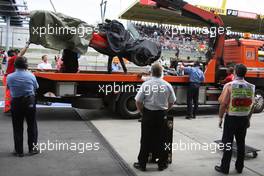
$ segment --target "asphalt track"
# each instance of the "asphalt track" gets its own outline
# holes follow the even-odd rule
[[[39,176],[61,176],[99,176],[103,175],[112,176],[131,176],[135,175],[134,171],[130,169],[130,168],[93,125],[90,121],[83,120],[77,112],[72,108],[37,108],[37,115],[39,130],[39,141],[48,148],[48,141],[54,144],[65,143],[70,144],[75,143],[77,147],[66,150],[66,146],[63,150],[57,148],[52,151],[47,149],[40,154],[33,156],[26,156],[22,158],[14,157],[11,153],[13,150],[12,125],[10,116],[0,113],[0,176],[26,176],[30,175]],[[24,125],[24,152],[27,153],[27,148],[26,143],[27,139],[26,134],[26,125]],[[89,144],[89,148],[84,151],[81,143]]]

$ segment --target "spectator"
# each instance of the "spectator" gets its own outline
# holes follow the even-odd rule
[[[113,72],[117,72],[121,70],[121,68],[117,60],[113,60],[112,66],[112,70]]]
[[[10,112],[11,102],[10,90],[5,86],[7,85],[6,80],[7,76],[15,71],[15,66],[14,64],[17,57],[19,57],[23,56],[26,52],[30,44],[31,43],[27,42],[25,47],[20,51],[16,50],[16,51],[11,49],[11,50],[8,51],[8,55],[7,68],[5,74],[3,78],[3,84],[5,87],[5,100],[4,113],[6,113]]]
[[[51,69],[52,69],[52,67],[50,63],[48,63],[48,56],[47,55],[43,55],[42,58],[42,63],[38,64],[37,68],[42,70]]]
[[[28,127],[28,144],[29,154],[33,155],[38,153],[38,150],[34,149],[34,145],[37,145],[38,132],[37,128],[37,124],[35,115],[36,113],[36,109],[35,92],[38,87],[38,84],[35,76],[31,72],[27,71],[28,64],[27,63],[27,59],[24,57],[19,57],[15,60],[15,64],[16,72],[12,73],[7,76],[7,85],[10,90],[12,99],[11,111],[13,128],[14,142],[15,149],[14,154],[15,156],[22,157],[24,156],[23,147],[23,127],[24,119],[25,117]]]
[[[178,47],[176,45],[175,49],[176,51],[175,52],[175,56],[177,60],[179,57],[179,55],[180,51]]]
[[[220,81],[221,84],[225,84],[233,81],[234,79],[234,73],[233,75],[234,71],[233,67],[229,67],[227,70],[227,75],[225,79]]]
[[[64,73],[77,73],[79,70],[79,65],[78,60],[80,56],[80,54],[69,49],[64,49],[62,55],[62,59],[63,65],[62,63],[60,71]]]
[[[0,51],[0,75],[3,75],[4,71],[3,70],[3,62],[5,58],[4,52],[1,48]]]
[[[55,67],[57,70],[61,70],[61,68],[63,64],[62,57],[61,59],[60,55],[57,55],[57,57],[56,55],[54,59],[55,63]]]
[[[194,63],[194,67],[190,68],[191,67],[184,67],[182,64],[181,69],[182,71],[183,69],[185,74],[186,72],[189,76],[190,81],[187,92],[187,114],[186,119],[196,118],[196,114],[198,109],[199,91],[200,86],[201,84],[204,80],[205,79],[204,74],[200,68],[200,64],[198,61]]]
[[[249,83],[244,79],[247,72],[246,66],[242,64],[237,64],[235,67],[235,77],[234,81],[230,82],[225,85],[223,90],[219,98],[220,107],[219,108],[219,127],[222,128],[222,123],[224,118],[224,126],[223,131],[222,142],[224,147],[222,160],[221,161],[221,165],[215,166],[215,170],[221,173],[228,174],[229,172],[232,155],[233,141],[235,136],[237,147],[237,158],[235,164],[235,168],[238,173],[243,173],[245,154],[245,140],[247,132],[247,129],[250,125],[250,119],[253,112],[254,107],[255,95],[255,85]]]
[[[165,119],[167,111],[171,108],[176,100],[176,97],[173,89],[171,85],[167,82],[162,79],[163,67],[158,63],[151,66],[152,78],[143,83],[138,93],[135,98],[136,102],[137,109],[143,114],[142,120],[141,131],[141,136],[140,151],[138,157],[138,162],[134,163],[134,167],[142,171],[145,171],[149,153],[153,152],[157,154],[159,159],[158,164],[158,169],[161,171],[168,167],[168,163],[167,159],[168,157],[166,153],[164,143],[165,145]]]
[[[1,65],[2,63],[2,67],[3,75],[5,73],[7,61],[7,56],[5,51],[3,49],[2,53],[2,57],[3,57],[2,61]]]

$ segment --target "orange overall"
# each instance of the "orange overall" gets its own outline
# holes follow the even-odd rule
[[[8,59],[7,70],[6,68],[6,73],[3,78],[4,91],[5,93],[4,98],[5,104],[3,112],[4,110],[4,114],[5,113],[9,112],[11,109],[11,98],[10,91],[7,87],[7,76],[15,71],[14,63],[17,57],[18,56],[13,56]]]

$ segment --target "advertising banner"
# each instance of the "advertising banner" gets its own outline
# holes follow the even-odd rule
[[[140,0],[140,4],[143,5],[147,5],[151,6],[156,4],[154,1],[150,0]]]
[[[250,12],[238,11],[238,17],[243,18],[253,19],[257,19],[258,15],[255,13]]]
[[[238,15],[238,10],[228,9],[227,10],[226,14],[229,16],[233,16],[237,17]]]
[[[219,15],[226,15],[226,10],[221,8],[212,7],[206,6],[202,6],[198,5],[197,7],[201,8],[202,9],[210,12],[214,12]]]

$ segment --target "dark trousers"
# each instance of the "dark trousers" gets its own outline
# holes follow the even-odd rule
[[[200,84],[196,83],[190,83],[189,87],[188,85],[187,94],[187,115],[190,116],[196,116],[197,110],[198,110],[198,106],[199,90]]]
[[[163,166],[163,165],[167,164],[167,157],[168,159],[167,153],[165,150],[165,141],[166,137],[165,134],[166,130],[165,125],[166,125],[164,117],[166,116],[166,111],[152,111],[145,108],[144,108],[142,121],[141,128],[141,142],[140,151],[138,156],[138,160],[139,162],[142,166],[146,166],[146,164],[148,160],[149,153],[154,153],[152,154],[158,155],[157,156],[159,160],[158,162],[159,166]]]
[[[223,157],[221,163],[221,167],[223,171],[228,172],[229,172],[231,158],[232,156],[232,149],[229,148],[231,147],[226,147],[227,146],[232,146],[234,138],[235,135],[235,137],[237,145],[237,158],[236,163],[235,165],[237,170],[242,171],[244,166],[245,148],[245,140],[248,124],[249,122],[248,117],[238,117],[230,116],[226,115],[225,119],[224,126],[222,141],[225,146]]]
[[[34,146],[33,144],[37,144],[38,134],[37,124],[35,115],[36,113],[36,106],[35,99],[34,95],[29,97],[13,98],[11,102],[11,108],[12,120],[13,128],[14,142],[15,152],[19,153],[23,153],[23,131],[24,117],[26,120],[27,124],[28,144],[28,148],[31,152]]]

